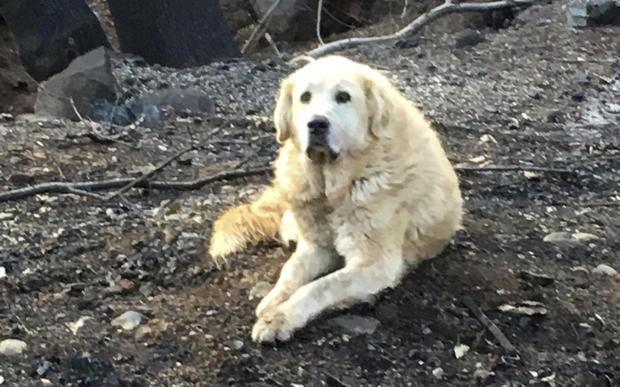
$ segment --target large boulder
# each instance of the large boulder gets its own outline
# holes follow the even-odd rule
[[[605,25],[613,25],[620,26],[620,0],[569,0],[567,10],[567,16],[569,25],[576,27],[596,26]]]
[[[227,25],[217,0],[186,0],[182,1],[166,0],[133,1],[123,0],[109,0],[108,4],[119,36],[121,51],[139,55],[152,64],[159,64],[174,67],[187,67],[207,64],[213,61],[238,57],[241,55],[232,33]]]
[[[75,59],[65,70],[64,70],[40,84],[35,105],[35,114],[49,117],[77,119],[79,118],[75,111],[76,109],[82,118],[93,118],[93,107],[97,101],[105,100],[112,103],[116,100],[117,88],[116,81],[112,73],[112,68],[109,50],[103,46]]]
[[[16,40],[21,60],[27,72],[37,81],[42,81],[66,68],[73,59],[100,46],[109,46],[108,41],[97,19],[84,0],[2,0],[0,7],[0,12],[6,21]]]

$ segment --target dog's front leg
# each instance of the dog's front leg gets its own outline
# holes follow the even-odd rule
[[[261,314],[253,329],[252,336],[255,342],[270,342],[276,340],[288,340],[294,331],[304,326],[314,317],[323,311],[340,303],[364,300],[386,288],[396,285],[404,270],[404,261],[402,257],[402,246],[405,222],[395,218],[393,223],[380,230],[365,229],[345,230],[338,236],[337,244],[339,253],[345,257],[346,263],[343,268],[302,286],[287,300]]]
[[[317,215],[324,212],[323,203],[319,201],[313,201],[300,206],[294,206],[292,212],[298,231],[298,240],[296,250],[283,267],[279,278],[275,286],[256,308],[256,314],[259,318],[264,312],[270,310],[289,298],[295,291],[318,276],[334,269],[337,260],[335,250],[329,246],[332,238],[330,229],[325,219]]]

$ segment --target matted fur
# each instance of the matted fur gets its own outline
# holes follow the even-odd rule
[[[386,288],[397,285],[406,268],[439,253],[461,226],[462,202],[457,177],[444,152],[438,137],[420,111],[393,86],[385,76],[365,65],[337,56],[330,56],[313,61],[283,80],[274,115],[278,140],[282,145],[275,163],[275,179],[256,202],[231,209],[215,221],[209,252],[214,259],[220,259],[253,243],[270,238],[297,239],[297,248],[285,265],[274,288],[259,304],[256,311],[258,319],[251,335],[258,342],[289,339],[291,334],[327,308],[366,299]],[[313,162],[305,155],[309,142],[308,120],[316,115],[325,116],[330,122],[328,146],[338,157],[331,161]],[[349,94],[351,100],[335,99],[335,94],[344,91]],[[306,92],[311,94],[311,99],[300,97]]]

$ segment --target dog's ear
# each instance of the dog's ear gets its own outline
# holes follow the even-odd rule
[[[279,94],[274,113],[274,121],[276,129],[276,138],[279,143],[283,143],[291,137],[292,123],[292,97],[294,82],[290,77],[284,80],[281,85]]]
[[[376,136],[378,136],[383,128],[387,126],[389,122],[391,113],[391,104],[388,97],[390,85],[388,79],[383,79],[375,74],[369,73],[364,79],[364,86],[367,104],[369,130]]]

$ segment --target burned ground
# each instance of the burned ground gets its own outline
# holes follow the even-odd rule
[[[272,243],[231,257],[228,269],[216,271],[201,247],[213,219],[226,207],[251,197],[270,177],[266,175],[217,182],[193,191],[131,190],[126,199],[103,202],[85,196],[46,194],[0,204],[0,265],[7,273],[0,281],[0,340],[11,337],[28,343],[23,355],[1,356],[0,376],[6,385],[40,385],[43,378],[55,385],[91,386],[282,385],[365,385],[612,386],[620,383],[620,281],[617,276],[592,273],[602,263],[620,270],[620,188],[620,57],[620,30],[611,28],[572,30],[565,26],[563,9],[557,4],[540,8],[510,29],[486,33],[486,40],[474,47],[454,48],[454,36],[429,30],[415,47],[372,46],[346,53],[392,73],[403,90],[424,109],[440,134],[459,172],[467,209],[465,228],[439,257],[412,271],[396,289],[384,292],[373,302],[345,312],[380,322],[373,333],[359,335],[333,327],[331,318],[344,312],[330,312],[296,334],[291,342],[273,347],[253,344],[250,335],[257,299],[249,300],[250,292],[261,280],[273,283],[290,250]],[[232,169],[268,166],[277,150],[269,117],[279,81],[290,69],[274,60],[258,64],[236,62],[180,71],[118,64],[117,76],[137,89],[165,83],[196,82],[213,93],[217,117],[171,114],[157,128],[99,128],[117,141],[104,145],[82,135],[92,130],[91,124],[21,118],[0,123],[2,191],[48,181],[85,181],[138,175],[194,141],[202,146],[157,174],[157,180],[188,180]],[[506,354],[498,342],[462,302],[469,295],[518,349],[518,354]],[[128,332],[111,325],[111,320],[130,309],[146,316],[140,327]],[[492,165],[537,166],[550,171],[468,171],[467,167],[482,168],[489,161]],[[499,310],[500,305],[519,305],[525,300],[539,313],[514,315]],[[455,358],[454,347],[463,343],[471,348],[460,359]],[[560,240],[543,242],[550,234]]]

